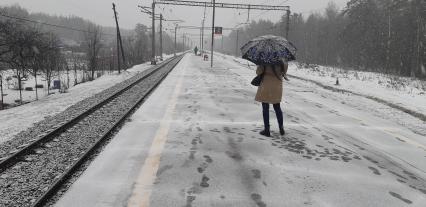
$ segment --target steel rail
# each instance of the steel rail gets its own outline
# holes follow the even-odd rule
[[[100,108],[108,103],[115,98],[134,86],[154,73],[158,70],[162,68],[175,59],[176,58],[171,58],[165,61],[160,65],[152,71],[139,79],[130,84],[123,89],[116,92],[110,96],[93,106],[88,109],[89,110],[84,111],[70,120],[63,123],[58,127],[54,129],[46,134],[41,135],[34,141],[32,143],[26,144],[26,146],[18,150],[9,156],[5,158],[0,161],[0,174],[7,169],[7,168],[16,163],[19,162],[19,158],[29,154],[33,154],[33,149],[40,145],[49,141],[56,135],[61,133],[73,126],[81,120]]]
[[[134,110],[152,93],[155,89],[167,76],[180,61],[183,57],[183,54],[175,58],[171,58],[172,60],[161,66],[158,68],[160,69],[168,65],[171,61],[178,59],[162,77],[156,83],[152,85],[146,93],[124,114],[119,118],[117,122],[112,126],[88,149],[86,151],[71,167],[56,180],[54,184],[50,186],[50,187],[31,207],[38,207],[42,206],[48,202],[49,200],[61,187],[79,168],[92,154],[111,134],[115,129],[123,123],[128,116],[132,114],[133,110]]]

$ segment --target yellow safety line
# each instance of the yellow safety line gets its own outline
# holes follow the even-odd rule
[[[150,198],[152,190],[153,184],[155,181],[157,172],[159,168],[161,156],[164,146],[166,142],[168,133],[170,128],[171,120],[177,103],[178,95],[180,92],[182,84],[184,72],[187,65],[187,61],[185,61],[179,78],[169,103],[166,109],[166,111],[160,123],[160,125],[152,144],[145,162],[140,171],[134,186],[133,192],[128,202],[128,207],[148,207],[150,203]]]

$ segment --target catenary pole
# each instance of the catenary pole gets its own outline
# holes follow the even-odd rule
[[[203,19],[202,26],[202,36],[201,34],[202,38],[201,36],[202,40],[201,47],[201,53],[203,57],[204,49],[204,29],[205,19]]]
[[[163,30],[162,23],[163,19],[163,15],[161,13],[160,16],[160,30],[159,28],[160,38],[159,36],[160,40],[160,47],[159,52],[160,50],[160,59],[162,62],[163,58],[163,34],[162,36],[163,31],[161,30]]]
[[[286,12],[286,21],[287,19],[286,26],[286,39],[288,40],[289,31],[290,21],[290,12],[289,8]]]
[[[203,58],[204,48],[204,29],[206,14],[206,7],[207,9],[206,5],[204,8],[204,12],[202,24],[202,35],[201,39],[202,37],[201,41],[202,39],[201,48],[201,55],[202,53],[201,57]]]
[[[152,49],[151,60],[152,58],[151,63],[152,65],[156,65],[156,61],[155,58],[156,54],[155,45],[155,1],[153,1],[152,6],[152,29],[151,27],[152,33]]]
[[[222,33],[221,44],[221,52],[223,53],[224,52],[223,49],[224,40],[224,36]]]
[[[212,25],[212,29],[211,44],[211,69],[213,66],[213,59],[214,43],[214,38],[215,22],[215,0],[213,0],[213,12]]]
[[[204,19],[202,23],[201,36],[201,56],[203,56],[204,50]]]
[[[179,25],[175,24],[174,39],[174,56],[176,56],[177,48],[177,30],[178,26]]]
[[[239,31],[237,28],[236,33],[236,43],[235,52],[235,56],[238,56],[238,52],[239,40]]]
[[[185,51],[185,33],[184,33],[182,38],[183,40],[183,44],[182,51]]]

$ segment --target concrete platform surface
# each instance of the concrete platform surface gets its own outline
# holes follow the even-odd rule
[[[379,113],[384,106],[367,99],[328,91],[302,81],[293,80],[284,83],[284,98],[282,104],[287,134],[283,137],[278,135],[275,115],[271,107],[271,122],[273,133],[271,138],[263,137],[257,133],[263,128],[261,105],[253,100],[257,89],[249,84],[255,72],[224,57],[217,57],[213,68],[199,57],[188,54],[149,98],[61,199],[57,202],[56,206],[86,206],[90,207],[143,206],[161,207],[220,206],[226,207],[339,206],[352,207],[365,206],[426,206],[426,139]]]

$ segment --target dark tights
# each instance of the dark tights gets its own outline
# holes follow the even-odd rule
[[[265,129],[269,129],[270,128],[269,121],[269,104],[267,103],[262,103],[263,113],[263,117]],[[276,103],[278,104],[273,104],[273,107],[275,111],[278,122],[280,129],[283,125],[283,114],[280,105],[280,103]]]

